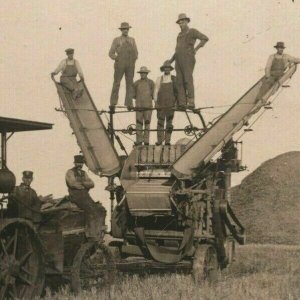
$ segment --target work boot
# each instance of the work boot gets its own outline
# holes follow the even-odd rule
[[[195,107],[195,103],[194,98],[187,98],[187,107],[190,109],[194,109]]]
[[[159,142],[156,142],[155,145],[157,146],[161,146],[163,144]]]

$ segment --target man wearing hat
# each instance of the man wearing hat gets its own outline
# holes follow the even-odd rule
[[[150,126],[152,113],[153,104],[152,103],[154,95],[154,82],[148,78],[148,74],[150,71],[146,66],[142,66],[139,71],[141,78],[134,83],[133,88],[133,97],[136,101],[136,130],[137,128],[136,137],[136,145],[140,145],[144,142],[144,145],[149,145]]]
[[[156,104],[157,112],[157,117],[158,121],[157,126],[157,145],[161,145],[164,141],[166,145],[170,145],[171,137],[173,126],[174,111],[177,99],[176,77],[170,74],[173,69],[169,61],[166,61],[161,67],[160,69],[163,75],[158,77],[155,84],[154,99]],[[166,122],[166,127],[164,126]]]
[[[278,42],[274,47],[277,51],[276,53],[271,55],[268,59],[267,64],[265,70],[265,77],[261,88],[257,96],[256,101],[262,101],[262,104],[265,104],[266,101],[262,98],[280,78],[284,73],[291,62],[296,64],[300,63],[300,59],[291,56],[283,53],[285,48],[284,42]]]
[[[68,187],[69,194],[71,202],[75,203],[77,206],[85,212],[86,226],[87,224],[86,234],[87,238],[91,240],[96,241],[102,237],[100,235],[101,229],[105,224],[106,211],[103,206],[99,203],[94,202],[89,194],[89,190],[94,187],[94,182],[89,178],[87,174],[82,168],[85,161],[83,155],[74,155],[74,167],[66,172],[66,183]]]
[[[38,196],[35,190],[31,188],[31,184],[33,180],[33,171],[23,171],[22,182],[18,187],[17,185],[9,196],[8,203],[8,216],[13,217],[23,218],[31,221],[35,224],[38,224],[41,220],[41,212],[40,212],[42,204],[47,201],[47,197],[38,197]]]
[[[72,96],[74,100],[80,97],[81,97],[83,90],[81,87],[80,89],[76,78],[78,73],[81,80],[84,81],[84,76],[82,70],[78,61],[74,59],[74,49],[70,48],[69,48],[65,50],[67,57],[67,58],[61,61],[61,62],[55,70],[51,74],[52,78],[56,75],[61,72],[60,83],[61,81],[62,87],[63,86],[72,93]]]
[[[122,34],[118,37],[113,40],[111,47],[109,51],[109,57],[115,61],[114,66],[114,81],[112,89],[110,101],[110,105],[113,106],[117,105],[118,101],[120,84],[122,79],[125,73],[126,88],[125,105],[130,108],[132,107],[132,89],[134,74],[135,67],[135,63],[138,57],[138,52],[136,44],[134,38],[128,36],[128,32],[131,27],[127,22],[122,22],[120,28]]]
[[[193,76],[193,72],[196,60],[195,59],[195,55],[199,49],[205,45],[208,40],[208,37],[197,30],[193,28],[189,28],[188,23],[190,22],[190,18],[186,14],[180,13],[178,19],[176,22],[180,26],[181,30],[177,37],[177,42],[176,46],[175,53],[169,62],[171,63],[175,60],[176,79],[177,83],[178,95],[178,102],[179,106],[183,108],[187,105],[191,108],[195,108]],[[196,40],[200,40],[200,43],[195,47]]]

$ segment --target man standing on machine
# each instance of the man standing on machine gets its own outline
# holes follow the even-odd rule
[[[177,97],[176,77],[170,74],[173,69],[169,61],[166,61],[161,67],[160,69],[163,74],[157,78],[155,86],[154,99],[156,104],[157,112],[157,120],[158,118],[157,127],[157,140],[156,145],[161,145],[164,141],[166,145],[170,145],[172,130],[173,132],[173,120],[174,116]]]

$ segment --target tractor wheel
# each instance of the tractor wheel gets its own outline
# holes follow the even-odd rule
[[[193,262],[193,268],[192,270],[193,278],[196,284],[200,284],[206,281],[210,283],[216,282],[219,278],[220,274],[220,270],[218,261],[217,252],[213,245],[204,244],[200,244],[197,248],[194,255]]]
[[[116,272],[116,268],[114,260],[112,255],[108,247],[103,244],[98,243],[94,242],[87,242],[81,246],[75,256],[72,267],[71,272],[71,285],[73,292],[77,294],[84,290],[89,289],[93,287],[99,287],[113,284],[115,279]]]
[[[36,233],[32,227],[28,222],[20,220],[11,222],[3,226],[0,230],[0,300],[7,299],[30,299],[40,296],[43,290],[45,277],[44,262],[43,250],[39,239]]]

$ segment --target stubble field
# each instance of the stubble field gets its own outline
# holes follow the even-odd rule
[[[45,298],[46,300],[83,299],[89,300],[102,299],[120,299],[125,300],[130,299],[147,300],[170,299],[174,300],[185,299],[191,300],[198,299],[228,299],[232,300],[243,299],[286,299],[293,300],[300,299],[300,246],[270,245],[259,245],[251,244],[237,247],[236,261],[228,268],[222,272],[220,281],[213,285],[204,284],[200,286],[196,286],[192,280],[191,275],[177,274],[143,275],[144,276],[120,274],[113,289],[99,289],[94,288],[81,294],[76,296],[72,294],[67,286],[61,289],[57,294],[52,296],[48,290]]]

